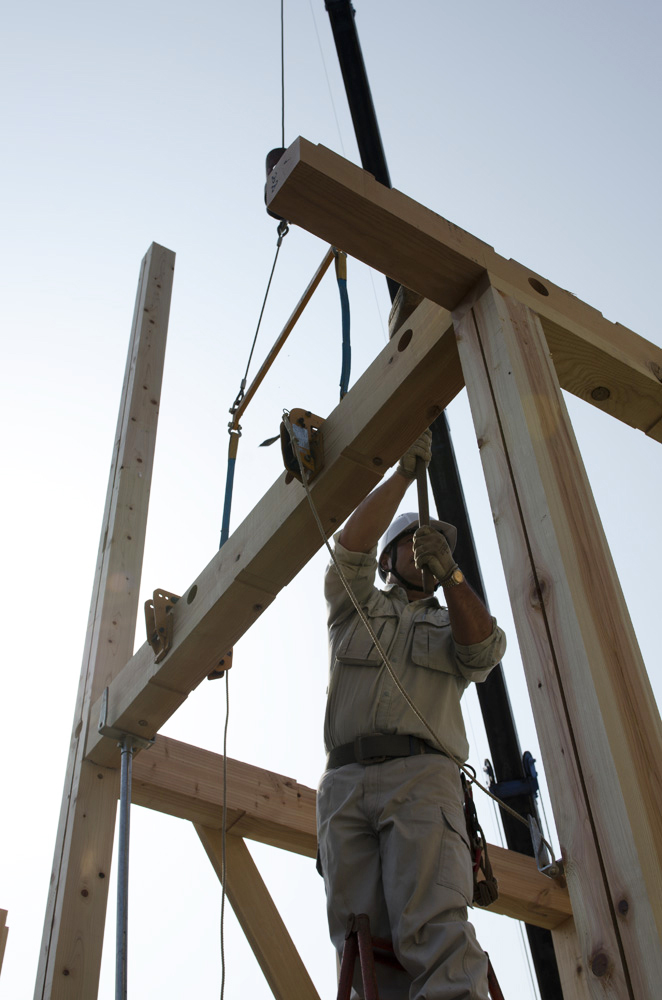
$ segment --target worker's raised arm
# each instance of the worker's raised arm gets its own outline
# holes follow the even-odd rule
[[[343,547],[354,552],[370,552],[377,544],[382,535],[386,532],[401,501],[416,475],[416,460],[419,456],[428,464],[431,458],[431,434],[428,429],[415,442],[401,459],[394,473],[367,496],[348,519],[337,539]]]

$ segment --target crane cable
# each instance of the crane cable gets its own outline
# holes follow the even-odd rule
[[[282,243],[289,230],[287,220],[280,220],[277,229],[278,236],[276,250],[244,376],[240,385],[239,392],[231,410],[232,420],[228,427],[230,436],[223,516],[219,549],[223,546],[229,535],[229,526],[236,458],[239,438],[241,430],[237,422],[235,427],[235,414],[245,391],[248,372]],[[225,671],[226,701],[226,714],[224,730],[223,753],[222,826],[221,832],[222,844],[222,891],[220,925],[221,976],[220,1000],[224,1000],[226,975],[224,920],[226,895],[227,863],[226,851],[227,831],[227,739],[230,707],[229,694],[229,671]],[[285,70],[284,47],[284,0],[280,1],[281,51],[281,133],[282,145],[285,146]]]
[[[289,224],[284,220],[280,220],[277,229],[278,237],[275,255],[262,304],[244,375],[241,381],[239,390],[233,404],[229,411],[233,419],[228,423],[228,430],[230,437],[228,453],[228,463],[221,533],[219,548],[223,546],[229,536],[229,529],[235,466],[239,438],[241,434],[241,428],[235,417],[244,398],[248,373],[265,309],[281,246],[284,238],[289,231]]]
[[[444,752],[468,778],[470,784],[474,784],[503,809],[528,828],[528,821],[500,799],[478,780],[475,769],[458,758],[446,747],[439,736],[414,703],[398,678],[389,660],[387,655],[355,596],[329,543],[322,523],[311,494],[306,473],[300,458],[298,449],[288,414],[285,412],[282,419],[292,440],[292,446],[300,466],[301,478],[311,510],[321,535],[342,583],[354,607],[367,630],[383,663],[393,682],[409,707],[417,718]],[[553,856],[553,847],[542,837],[542,841]]]

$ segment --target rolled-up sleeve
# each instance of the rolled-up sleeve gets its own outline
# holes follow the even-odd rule
[[[377,566],[376,547],[367,553],[350,551],[338,542],[339,531],[334,537],[334,554],[353,593],[361,605],[366,603],[375,590],[375,577]],[[354,607],[332,560],[326,570],[324,588],[328,609],[328,622],[329,626],[335,623]]]
[[[468,645],[455,644],[457,662],[460,673],[470,682],[479,683],[485,680],[495,665],[502,660],[506,647],[506,641],[505,632],[496,624],[496,619],[492,617],[492,632],[488,637],[480,642]]]

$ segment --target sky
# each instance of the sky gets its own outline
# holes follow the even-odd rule
[[[239,4],[137,0],[106,5],[39,1],[13,5],[4,16],[1,65],[3,158],[0,322],[4,472],[1,501],[3,642],[0,908],[8,909],[9,939],[0,982],[1,1000],[22,1000],[32,995],[99,534],[140,262],[153,240],[177,254],[140,604],[158,587],[182,594],[217,551],[226,467],[228,412],[243,376],[275,249],[276,225],[263,209],[264,157],[281,142],[280,5],[276,0]],[[660,124],[660,8],[640,0],[560,0],[552,6],[513,0],[475,2],[356,0],[357,22],[393,186],[659,345]],[[315,786],[324,767],[322,736],[327,660],[322,577],[327,556],[320,552],[237,645],[230,680],[229,755]],[[132,817],[128,995],[215,998],[220,988],[220,887],[191,824],[134,807]],[[572,397],[565,397],[657,700],[662,696],[659,662],[659,445]],[[341,337],[339,294],[329,274],[243,419],[231,522],[235,529],[281,472],[279,450],[257,447],[277,432],[283,407],[305,406],[324,417],[337,404]],[[301,135],[360,162],[323,0],[285,0],[285,144]],[[448,413],[491,607],[510,637],[505,670],[522,744],[542,767],[468,405],[463,392]],[[248,844],[323,1000],[335,998],[335,958],[326,935],[323,887],[310,860]],[[259,366],[327,249],[323,243],[294,226],[283,244],[249,377]],[[348,266],[353,348],[352,385],[385,344],[389,299],[383,277],[351,259]],[[507,995],[536,998],[516,922],[479,912],[473,919]],[[161,731],[167,735],[220,752],[226,711],[224,683],[203,683]],[[227,997],[271,995],[229,907],[226,911]],[[488,751],[475,695],[464,697],[472,763],[480,773]],[[111,891],[99,998],[114,997],[114,884]],[[490,802],[477,802],[488,841],[501,843]],[[140,616],[135,648],[145,641]],[[291,627],[294,606],[302,628]]]

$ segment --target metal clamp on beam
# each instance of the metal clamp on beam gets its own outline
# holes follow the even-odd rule
[[[551,860],[547,845],[542,836],[537,820],[532,815],[528,815],[528,819],[537,867],[542,874],[552,879],[556,879],[564,875],[564,866],[562,860]]]
[[[109,688],[107,686],[103,691],[100,715],[98,726],[98,733],[103,736],[108,738],[117,740],[120,746],[134,750],[147,749],[154,745],[155,739],[141,736],[121,730],[107,724],[109,692]]]
[[[172,616],[172,609],[179,599],[179,596],[158,588],[153,594],[153,599],[145,601],[145,612],[147,641],[155,653],[155,662],[159,664],[171,647],[172,641],[174,620]]]

